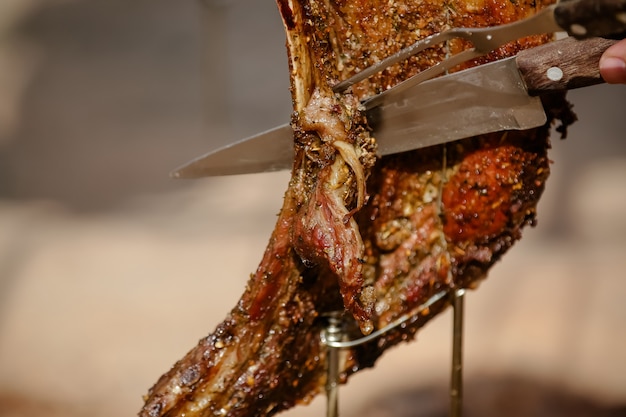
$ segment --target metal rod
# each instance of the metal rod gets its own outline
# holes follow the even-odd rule
[[[366,336],[354,340],[340,341],[331,341],[326,339],[326,331],[321,332],[321,340],[323,344],[340,349],[346,349],[355,347],[369,342],[396,328],[401,326],[417,315],[428,311],[432,306],[446,297],[451,297],[450,293],[446,290],[442,290],[434,295],[424,303],[417,307],[417,308],[395,320],[386,326]]]
[[[451,386],[450,384],[450,417],[462,417],[463,389],[463,332],[464,310],[464,299],[465,289],[459,289],[452,292],[451,302],[453,307],[453,330],[452,353]]]
[[[339,360],[340,349],[327,344],[327,379],[326,383],[327,405],[326,417],[338,417],[338,398],[340,365]],[[341,318],[329,315],[328,320],[328,325],[323,333],[325,339],[329,342],[341,342],[343,335],[343,330],[341,326]]]

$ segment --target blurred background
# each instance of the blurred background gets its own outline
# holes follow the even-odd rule
[[[135,415],[150,385],[222,320],[242,293],[249,273],[256,268],[274,223],[288,179],[287,172],[178,182],[168,178],[169,170],[217,145],[287,122],[291,110],[284,36],[273,1],[217,0],[1,0],[0,5],[0,417]],[[466,406],[468,415],[499,416],[626,416],[626,255],[626,86],[597,86],[570,94],[580,121],[571,127],[568,140],[553,142],[553,173],[539,208],[539,221],[466,300]],[[447,416],[446,386],[449,373],[451,319],[448,313],[424,328],[416,342],[391,350],[374,369],[357,375],[341,391],[340,408],[343,416]],[[294,408],[284,416],[322,416],[325,410],[323,398],[309,406]]]

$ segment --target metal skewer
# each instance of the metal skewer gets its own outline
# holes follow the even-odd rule
[[[452,292],[451,299],[451,303],[453,307],[453,327],[452,350],[451,382],[450,387],[450,417],[462,417],[463,385],[463,332],[464,310],[464,299],[465,289],[457,289]]]
[[[411,312],[400,317],[389,324],[370,334],[354,340],[342,341],[329,341],[326,335],[326,331],[322,331],[320,337],[322,343],[328,346],[340,349],[352,348],[369,342],[402,325],[417,315],[426,311],[436,303],[440,301],[450,293],[444,290],[437,293]]]
[[[327,408],[326,417],[338,417],[338,401],[339,379],[340,366],[339,357],[339,349],[327,343],[327,378],[326,382]],[[323,339],[329,342],[341,342],[343,335],[343,330],[341,320],[337,315],[332,315],[328,317],[328,322],[327,326],[323,332]]]

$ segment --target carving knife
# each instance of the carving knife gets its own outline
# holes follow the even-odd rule
[[[535,128],[547,121],[538,93],[548,92],[592,85],[602,82],[598,69],[599,56],[614,41],[598,38],[581,41],[568,38],[522,52],[516,56],[426,81],[404,92],[402,100],[370,109],[367,114],[380,154],[385,155],[429,146],[477,135],[497,131]],[[176,178],[196,178],[210,176],[242,174],[290,169],[293,162],[293,134],[290,125],[286,124],[207,153],[178,168],[171,175]]]
[[[598,69],[599,56],[615,41],[598,38],[579,40],[568,38],[524,51],[515,56],[434,79],[422,81],[463,61],[488,52],[496,46],[490,42],[480,48],[476,33],[485,32],[484,38],[501,44],[524,35],[525,31],[507,29],[505,35],[493,37],[499,33],[496,29],[508,26],[524,26],[524,21],[498,27],[472,30],[475,48],[466,52],[470,55],[457,60],[450,59],[365,102],[368,120],[378,144],[379,154],[385,155],[439,144],[481,134],[504,130],[529,129],[545,124],[546,119],[539,95],[549,92],[588,86],[602,82]],[[293,140],[291,126],[284,125],[214,150],[187,163],[172,172],[173,178],[196,178],[208,176],[242,174],[290,169],[293,162]],[[570,33],[581,35],[613,34],[626,31],[625,0],[607,1],[615,4],[623,11],[614,14],[610,27],[606,25],[595,26],[567,25]],[[382,63],[368,70],[370,74],[407,57],[393,56],[388,59],[395,62]],[[341,83],[334,89],[341,91],[366,76],[358,74],[346,82]],[[432,39],[428,38],[411,47],[414,53],[426,48]],[[440,38],[450,32],[464,33],[469,29],[454,29],[434,36]],[[546,31],[551,24],[549,20],[539,32]],[[585,0],[575,0],[567,3],[591,3]],[[553,17],[544,11],[543,16]]]

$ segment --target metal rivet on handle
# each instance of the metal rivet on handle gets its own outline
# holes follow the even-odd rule
[[[552,67],[547,70],[546,74],[548,78],[552,81],[558,81],[562,79],[563,77],[563,72],[560,68],[556,67]]]
[[[575,23],[570,26],[570,31],[573,35],[582,36],[586,35],[587,31],[586,27],[582,25]]]

